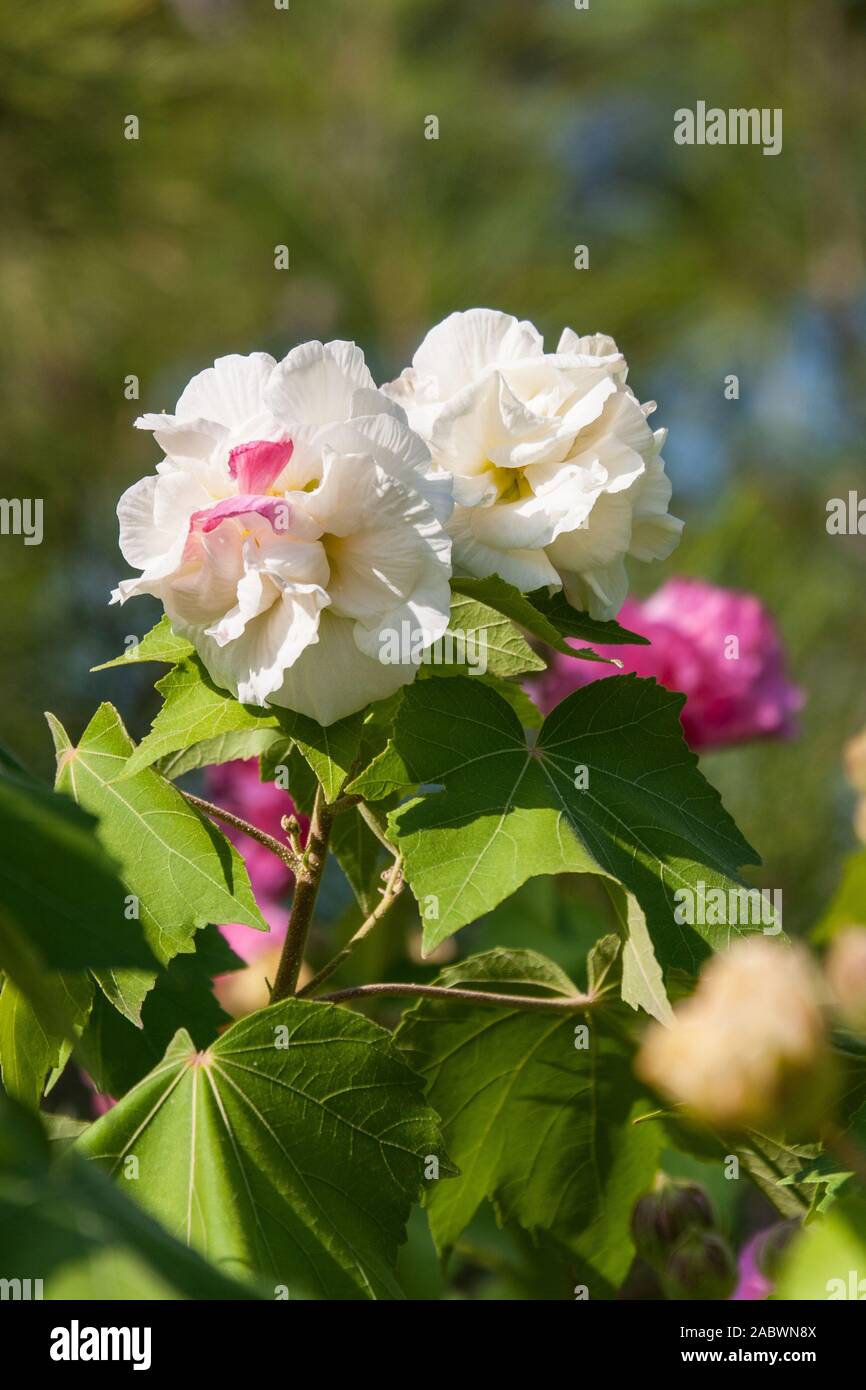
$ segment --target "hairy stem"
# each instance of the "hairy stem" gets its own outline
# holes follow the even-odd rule
[[[299,859],[292,848],[254,825],[226,810],[186,791],[180,792],[188,802],[208,816],[219,820],[244,833],[268,849],[280,858],[293,873],[299,872]]]
[[[344,962],[366,938],[378,922],[384,917],[398,897],[403,888],[402,869],[402,858],[398,856],[387,875],[386,884],[380,901],[342,949],[329,961],[320,970],[304,987],[297,992],[299,997],[303,997],[311,993],[323,984]]]
[[[443,1000],[456,1000],[489,1007],[505,1007],[548,1012],[568,1012],[586,1009],[596,1002],[596,997],[588,993],[564,997],[536,997],[442,986],[395,982],[361,985],[339,990],[317,997],[324,1002],[341,1002],[350,999],[383,996],[406,997],[426,997]]]
[[[304,856],[296,871],[296,881],[288,927],[271,996],[272,1003],[295,994],[316,901],[327,858],[334,814],[328,804],[320,785],[317,789]]]

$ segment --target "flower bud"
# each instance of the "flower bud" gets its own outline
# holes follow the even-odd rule
[[[638,1199],[632,1212],[631,1229],[637,1253],[653,1267],[660,1269],[683,1236],[692,1229],[708,1229],[714,1225],[712,1208],[705,1190],[698,1184],[686,1181],[673,1181],[663,1178],[658,1186]]]
[[[845,1022],[856,1031],[866,1031],[866,928],[853,925],[845,928],[834,938],[825,963],[825,972],[835,1005]]]
[[[670,1300],[723,1300],[728,1298],[736,1285],[737,1277],[736,1261],[726,1241],[716,1233],[692,1231],[683,1238],[668,1259],[662,1277],[662,1283],[666,1297]]]
[[[807,1133],[822,1120],[835,1095],[835,1072],[822,1005],[821,981],[805,952],[755,935],[712,958],[702,971],[695,993],[677,1008],[670,1026],[654,1025],[647,1034],[636,1062],[639,1076],[686,1108],[698,1119],[716,1129],[777,1128],[792,1134]]]

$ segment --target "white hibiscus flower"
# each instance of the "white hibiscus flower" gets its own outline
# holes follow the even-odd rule
[[[655,405],[642,406],[626,384],[627,364],[611,338],[600,335],[582,338],[566,328],[554,353],[544,353],[543,340],[532,324],[486,308],[452,314],[428,333],[407,370],[383,389],[406,409],[410,425],[428,442],[435,463],[453,476],[455,509],[450,525],[455,569],[480,577],[496,573],[526,592],[544,586],[562,588],[572,605],[598,618],[615,617],[627,594],[626,554],[647,560],[665,558],[676,546],[683,523],[667,513],[671,490],[660,454],[667,432],[651,430],[646,420]]]
[[[214,680],[245,703],[285,706],[328,724],[387,695],[415,677],[417,664],[386,664],[380,657],[390,634],[408,624],[416,651],[434,643],[447,628],[449,613],[450,541],[441,524],[450,514],[450,480],[431,476],[429,450],[408,427],[402,410],[377,390],[359,349],[351,343],[310,343],[298,347],[278,364],[266,354],[224,357],[190,381],[172,415],[144,415],[135,424],[151,431],[166,456],[155,473],[132,486],[118,502],[121,553],[142,575],[119,583],[113,602],[144,592],[160,598],[176,632],[192,640]]]

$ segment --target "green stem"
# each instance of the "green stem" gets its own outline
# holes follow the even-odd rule
[[[402,858],[398,856],[388,873],[386,884],[381,900],[341,950],[320,969],[318,973],[297,992],[298,997],[304,997],[312,993],[333,974],[366,938],[380,920],[384,917],[398,897],[403,888],[402,869]]]
[[[317,790],[303,859],[296,870],[296,880],[289,922],[270,1002],[276,1002],[295,994],[319,889],[326,864],[333,821],[333,812],[327,804],[323,790],[320,785]]]
[[[451,987],[409,983],[389,982],[355,986],[318,996],[319,1001],[339,1003],[350,999],[387,996],[435,999],[466,1002],[486,1007],[504,1007],[535,1011],[566,1013],[585,1009],[597,1002],[595,996],[587,993],[564,997],[535,997]]]
[[[361,802],[357,806],[358,811],[376,838],[388,850],[390,854],[396,858],[398,854],[397,849],[390,843],[378,818],[367,803]]]

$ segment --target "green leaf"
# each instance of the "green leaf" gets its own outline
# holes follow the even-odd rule
[[[336,800],[342,790],[359,751],[364,713],[359,712],[325,728],[300,715],[290,715],[285,727],[290,727],[295,743],[321,784],[326,798],[330,802]]]
[[[661,966],[681,966],[694,973],[711,948],[724,945],[743,928],[709,924],[681,925],[674,920],[676,890],[736,886],[733,876],[740,864],[757,858],[698,769],[696,756],[686,746],[678,716],[685,698],[631,674],[591,684],[567,697],[547,718],[532,748],[513,712],[495,692],[467,679],[419,682],[405,691],[390,745],[349,788],[373,798],[421,784],[444,784],[444,792],[431,792],[400,807],[389,816],[389,834],[405,855],[407,880],[424,912],[426,951],[497,904],[533,874],[585,871],[614,878],[633,894],[644,914]]]
[[[128,1188],[167,1228],[189,1244],[204,1248],[219,1267],[239,1277],[254,1275],[301,1293],[333,1298],[401,1297],[392,1272],[410,1206],[420,1193],[428,1154],[445,1162],[434,1114],[423,1102],[421,1081],[409,1070],[387,1033],[363,1017],[336,1006],[291,999],[256,1013],[235,1024],[201,1055],[187,1035],[179,1032],[160,1065],[82,1137],[75,1148],[123,1178],[128,1157],[136,1157],[138,1177]]]
[[[158,1063],[178,1029],[186,1029],[199,1051],[213,1043],[220,1029],[231,1021],[212,991],[214,977],[243,968],[243,963],[230,948],[215,926],[207,926],[197,933],[195,953],[176,956],[164,970],[159,972],[140,1009],[141,1027],[129,1022],[129,1010],[111,1006],[104,994],[97,994],[80,1046],[81,1059],[99,1090],[115,1097],[122,1096]]]
[[[272,708],[244,706],[214,684],[196,656],[190,656],[179,664],[155,685],[164,702],[154,721],[151,732],[141,741],[127,763],[124,775],[132,776],[173,754],[230,734],[280,729],[278,713]]]
[[[559,591],[551,595],[543,588],[528,595],[528,599],[547,621],[553,625],[562,637],[572,637],[602,645],[650,645],[650,640],[644,636],[624,628],[613,620],[597,620],[571,606],[563,593]],[[568,647],[569,654],[574,655],[574,648]]]
[[[331,839],[331,847],[365,916],[371,912],[379,900],[380,876],[380,865],[383,857],[382,846],[356,808],[352,807],[340,813],[335,819]]]
[[[182,661],[156,685],[164,701],[151,730],[129,759],[124,776],[132,776],[169,756],[227,736],[275,730],[294,741],[323,786],[327,799],[334,800],[339,794],[359,749],[363,715],[358,713],[325,728],[310,719],[287,710],[243,705],[215,685],[196,655]]]
[[[72,1049],[72,1036],[79,1036],[85,1025],[92,1005],[93,987],[88,975],[64,975],[52,973],[43,977],[43,988],[52,998],[51,1008],[45,1009],[43,995],[36,1004],[11,980],[7,980],[0,993],[0,1069],[4,1088],[9,1095],[34,1108],[38,1108],[49,1073],[64,1067]],[[58,1017],[66,1020],[66,1028],[59,1031],[55,1023]]]
[[[551,1233],[577,1256],[586,1273],[591,1298],[609,1297],[623,1279],[633,1256],[628,1224],[634,1200],[651,1184],[661,1146],[660,1128],[653,1122],[633,1124],[650,1106],[633,1075],[630,1048],[604,1020],[621,1012],[621,1005],[581,1012],[552,1013],[425,999],[406,1014],[396,1036],[411,1065],[427,1079],[429,1101],[442,1117],[446,1147],[461,1173],[454,1181],[434,1184],[427,1197],[431,1228],[439,1250],[450,1251],[485,1199],[494,1203],[500,1222],[516,1222],[531,1234]],[[531,951],[494,951],[445,969],[438,980],[445,986],[484,982],[498,990],[505,986],[535,987],[551,994],[575,994],[576,988],[557,966]]]
[[[536,729],[542,726],[544,715],[520,684],[508,679],[492,676],[483,676],[481,680],[499,694],[512,708],[524,729]]]
[[[484,604],[513,620],[519,626],[563,654],[589,660],[610,662],[588,649],[577,649],[567,643],[566,636],[600,643],[628,643],[647,644],[647,639],[623,629],[615,622],[599,622],[572,608],[561,594],[551,598],[542,590],[528,596],[497,576],[482,579],[457,577],[452,580],[452,591]]]
[[[128,892],[137,900],[142,929],[156,959],[164,965],[180,952],[194,951],[194,933],[209,923],[240,922],[263,931],[268,928],[257,907],[243,860],[230,842],[167,781],[147,767],[134,777],[122,776],[134,747],[114,707],[103,703],[74,748],[57,720],[50,719],[58,755],[58,789],[66,791],[80,804],[100,817],[98,837],[105,848],[121,865]],[[95,972],[108,998],[133,1021],[138,1023],[142,1000],[156,977],[149,973],[107,974]]]
[[[796,1171],[781,1179],[779,1185],[813,1189],[812,1210],[819,1212],[828,1212],[848,1182],[857,1175],[850,1162],[866,1150],[866,1101],[861,1101],[849,1110],[850,1093],[840,1098],[837,1114],[844,1128],[836,1140],[833,1151],[813,1152]]]
[[[805,1225],[785,1252],[774,1294],[775,1299],[820,1301],[833,1300],[861,1300],[866,1294],[866,1201],[862,1196],[852,1194],[835,1202],[827,1213]]]
[[[3,1237],[3,1278],[24,1280],[42,1278],[47,1299],[187,1298],[209,1300],[255,1297],[247,1286],[235,1282],[174,1239],[95,1168],[67,1150],[65,1142],[50,1144],[37,1118],[0,1093],[0,1227]]]
[[[117,657],[90,669],[95,672],[132,663],[157,662],[173,665],[193,654],[194,648],[191,643],[173,632],[168,616],[164,614],[156,626],[135,645]]]
[[[285,789],[291,798],[297,812],[309,816],[313,810],[318,780],[298,748],[281,736],[280,741],[260,756],[260,778],[262,782],[270,781]]]
[[[623,1000],[634,1009],[641,1009],[662,1023],[670,1023],[674,1016],[665,987],[663,973],[657,959],[644,913],[634,895],[625,891],[621,886],[606,880],[606,885],[618,919],[622,944],[621,962],[622,968],[621,993]]]
[[[286,740],[281,731],[268,729],[250,729],[227,734],[195,744],[188,748],[180,749],[153,764],[159,773],[170,780],[176,780],[188,772],[204,767],[218,765],[237,760],[244,760],[265,755],[275,748],[285,748]]]
[[[153,958],[138,924],[125,921],[125,891],[115,864],[99,843],[95,818],[24,774],[9,771],[0,774],[0,836],[4,850],[0,866],[0,964],[31,996],[38,987],[39,968],[79,971],[91,966],[153,966]]]
[[[866,847],[848,856],[844,864],[842,881],[825,913],[812,932],[812,940],[819,944],[825,944],[846,927],[853,924],[866,926]]]
[[[816,1189],[812,1204],[812,1210],[819,1213],[827,1212],[837,1199],[841,1190],[854,1174],[853,1170],[842,1167],[837,1159],[826,1153],[822,1153],[794,1173],[779,1180],[779,1187],[796,1186]]]
[[[474,665],[477,669],[470,671],[474,676],[485,675],[508,677],[545,669],[546,663],[529,645],[511,620],[493,607],[456,592],[452,598],[448,633],[433,647],[433,652],[448,651],[449,634],[460,641],[451,648],[458,655],[462,654],[468,658],[464,663],[450,666],[436,664],[421,668],[439,676],[464,673]]]

